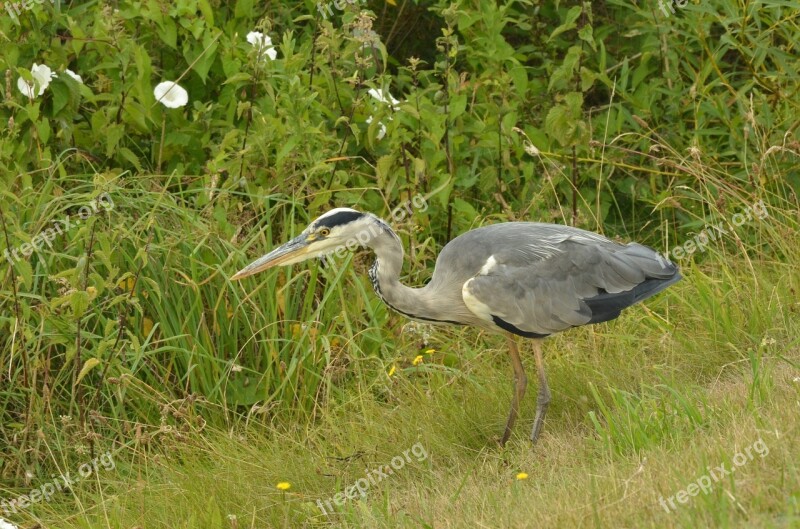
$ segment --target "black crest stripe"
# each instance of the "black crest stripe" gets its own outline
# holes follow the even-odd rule
[[[352,222],[364,216],[363,213],[352,211],[342,211],[318,220],[316,226],[323,226],[330,228]]]

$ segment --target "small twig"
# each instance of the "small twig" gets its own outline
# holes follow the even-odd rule
[[[320,12],[318,9],[314,21],[315,21],[314,32],[312,38],[312,50],[310,70],[309,88],[313,87],[313,82],[315,70],[316,50],[316,44],[317,38],[319,34],[319,22]]]
[[[79,413],[79,421],[82,428],[85,428],[85,408],[83,405],[83,391],[78,379],[82,366],[82,352],[81,329],[83,314],[80,314],[77,319],[76,326],[76,339],[75,368],[73,372],[73,385],[76,405]],[[88,283],[88,277],[90,268],[97,223],[96,218],[92,224],[90,235],[90,239],[86,253],[86,261],[83,272],[83,279],[80,286],[83,291],[87,291]]]
[[[336,170],[337,170],[339,161],[342,157],[348,136],[351,130],[349,125],[352,121],[355,112],[356,106],[363,84],[363,67],[360,66],[357,81],[356,91],[347,121],[348,125],[345,129],[343,138],[328,181],[327,188],[330,189],[332,185]]]
[[[139,266],[134,276],[134,281],[131,289],[128,293],[128,303],[126,303],[118,318],[118,332],[114,343],[111,348],[111,352],[97,383],[96,389],[92,398],[87,405],[91,405],[98,399],[103,383],[106,378],[110,368],[120,351],[117,348],[122,338],[127,321],[130,303],[137,285],[139,277],[147,260],[145,258]],[[152,227],[145,245],[145,256],[148,253],[153,234]]]
[[[163,149],[165,134],[166,110],[162,114],[162,126],[160,143],[158,157],[157,162],[156,173],[159,174],[161,173],[161,168]]]
[[[15,319],[15,329],[22,321],[15,273],[12,265],[9,262],[9,267],[14,305]],[[28,388],[29,380],[27,354],[27,350],[25,346],[25,339],[24,332],[20,332],[20,348],[22,357],[23,373],[23,381],[24,387]],[[10,249],[11,245],[4,214],[0,208],[0,220],[6,243],[6,247]],[[12,349],[12,357],[13,355],[13,347]]]

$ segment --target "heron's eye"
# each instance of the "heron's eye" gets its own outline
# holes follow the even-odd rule
[[[322,228],[317,231],[317,234],[322,237],[327,237],[330,233],[330,229],[328,228]]]

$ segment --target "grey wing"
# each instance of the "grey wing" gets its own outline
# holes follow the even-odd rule
[[[600,239],[590,240],[569,237],[560,241],[547,243],[545,253],[541,249],[510,248],[494,253],[476,276],[464,283],[462,290],[464,302],[470,310],[487,323],[522,336],[535,337],[545,336],[571,327],[611,320],[617,317],[623,309],[657,293],[681,278],[676,266],[649,248],[635,243],[623,245]]]

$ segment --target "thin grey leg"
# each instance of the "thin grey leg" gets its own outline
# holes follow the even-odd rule
[[[514,371],[515,388],[508,419],[503,436],[500,442],[500,446],[504,446],[510,437],[512,431],[518,414],[520,404],[525,393],[527,384],[527,378],[519,354],[515,338],[509,334],[507,339],[509,348],[509,353]]]
[[[537,339],[533,340],[535,356],[535,360],[539,383],[536,406],[536,413],[534,423],[531,434],[531,442],[536,443],[543,427],[544,420],[551,397],[550,391],[547,382],[542,353],[541,342]]]

